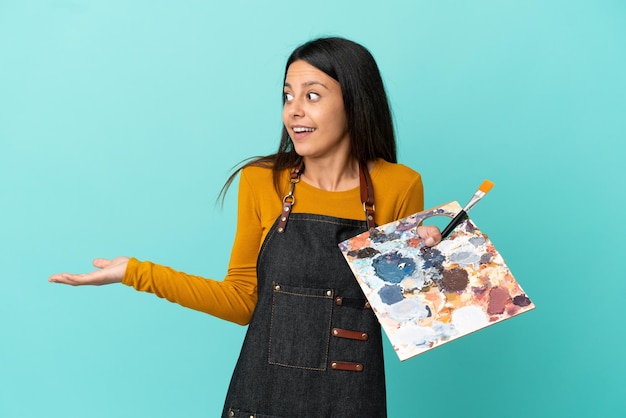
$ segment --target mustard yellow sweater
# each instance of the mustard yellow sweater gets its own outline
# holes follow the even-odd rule
[[[122,282],[138,290],[153,293],[174,303],[243,325],[249,322],[257,300],[256,260],[263,241],[282,209],[282,196],[277,195],[273,183],[271,169],[249,167],[241,171],[239,184],[237,229],[227,275],[223,281],[214,280],[179,272],[167,267],[131,258]],[[378,159],[371,173],[375,197],[375,220],[377,224],[384,224],[423,210],[423,189],[420,174],[407,167]],[[332,192],[321,190],[301,181],[295,187],[295,201],[292,212],[317,214],[343,218],[360,220],[365,218],[358,187],[348,191]],[[287,170],[281,183],[287,186],[288,176]]]

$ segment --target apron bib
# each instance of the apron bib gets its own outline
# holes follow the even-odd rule
[[[285,227],[285,218],[279,217],[269,232],[261,248],[257,262],[258,299],[229,388],[222,417],[282,417],[386,417],[385,383],[381,329],[354,276],[338,248],[338,243],[367,230],[367,222],[310,214],[291,214]]]

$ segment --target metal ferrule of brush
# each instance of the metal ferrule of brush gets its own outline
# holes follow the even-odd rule
[[[467,212],[477,203],[487,194],[481,191],[479,189],[472,197],[463,210]]]

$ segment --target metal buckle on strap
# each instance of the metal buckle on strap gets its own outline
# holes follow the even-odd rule
[[[367,202],[363,202],[363,208],[366,218],[366,220],[368,224],[368,228],[370,229],[375,227],[374,218],[375,209],[375,205],[373,204],[369,207],[368,208]]]
[[[300,162],[298,166],[294,167],[290,175],[290,189],[288,193],[283,198],[283,208],[277,229],[277,233],[283,233],[285,229],[292,207],[295,203],[295,198],[294,194],[295,186],[300,180],[300,176],[303,170],[303,162]]]

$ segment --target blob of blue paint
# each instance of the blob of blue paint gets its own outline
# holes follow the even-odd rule
[[[426,269],[431,268],[442,269],[442,263],[444,262],[445,258],[439,250],[431,247],[430,249],[422,254],[422,258],[424,261],[424,268]]]
[[[402,288],[398,285],[385,285],[380,289],[378,293],[380,297],[382,302],[388,305],[391,305],[399,302],[403,300]]]
[[[392,252],[383,255],[375,259],[372,264],[377,275],[382,279],[388,282],[395,283],[399,283],[406,277],[410,276],[414,271],[416,266],[414,260],[410,258],[404,257],[400,254],[396,252]]]
[[[469,241],[473,246],[478,247],[484,244],[485,244],[486,241],[484,237],[482,236],[475,236],[471,238],[470,237]]]

